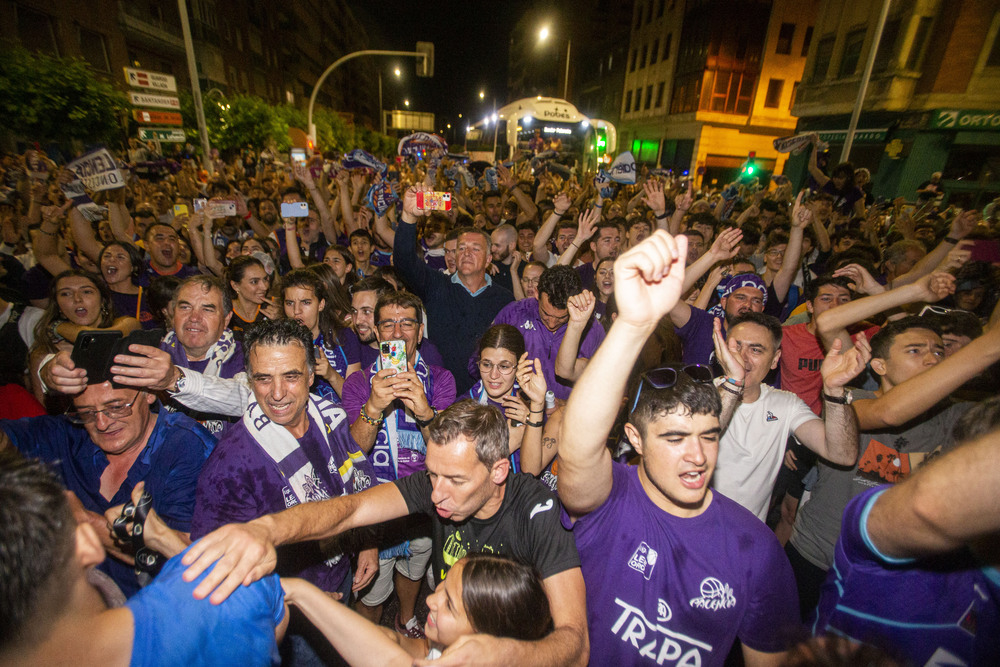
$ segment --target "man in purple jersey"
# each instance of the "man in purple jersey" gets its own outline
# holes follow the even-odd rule
[[[721,404],[718,390],[711,384],[711,371],[699,366],[658,369],[645,374],[625,429],[631,444],[642,458],[638,469],[613,462],[605,442],[617,415],[632,365],[655,326],[679,301],[684,275],[686,239],[659,231],[617,259],[614,271],[618,318],[575,386],[567,405],[559,454],[559,493],[564,507],[563,524],[573,527],[586,585],[591,664],[723,664],[735,639],[740,639],[745,665],[778,664],[798,626],[797,606],[790,567],[774,535],[753,514],[708,487],[718,453]]]
[[[494,320],[494,324],[509,324],[519,329],[522,333],[529,356],[540,360],[547,385],[558,399],[567,400],[574,381],[604,338],[604,329],[591,317],[574,331],[576,354],[572,356],[575,363],[566,376],[556,376],[557,359],[563,339],[570,330],[568,303],[569,298],[583,292],[583,285],[576,271],[566,266],[555,266],[545,270],[538,281],[539,299],[529,298],[510,303],[499,312]],[[470,364],[478,364],[478,353]]]
[[[1000,581],[995,550],[1000,529],[1000,514],[996,510],[996,490],[1000,477],[1000,398],[993,397],[970,409],[954,427],[955,440],[966,443],[925,466],[897,485],[876,487],[857,496],[847,504],[830,574],[823,587],[812,633],[844,635],[882,648],[909,665],[994,665],[1000,663]]]

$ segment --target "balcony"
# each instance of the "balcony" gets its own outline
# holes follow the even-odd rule
[[[126,37],[137,42],[156,49],[173,51],[177,53],[184,53],[184,46],[180,26],[171,24],[157,17],[151,15],[132,3],[123,0],[119,0],[118,5],[119,9],[118,16],[122,30]]]

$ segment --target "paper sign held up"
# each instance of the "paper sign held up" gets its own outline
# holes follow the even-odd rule
[[[75,173],[88,189],[95,191],[99,191],[123,187],[125,182],[115,160],[106,148],[97,148],[81,156],[69,164],[68,168]]]

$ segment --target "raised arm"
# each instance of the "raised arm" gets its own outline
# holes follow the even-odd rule
[[[569,318],[564,335],[557,353],[555,364],[555,374],[564,379],[573,381],[577,380],[588,364],[589,359],[579,357],[580,344],[596,304],[596,299],[593,293],[587,289],[579,294],[569,297],[567,304]]]
[[[663,184],[659,181],[655,179],[648,179],[642,183],[642,188],[633,200],[634,201],[641,199],[651,209],[654,214],[657,228],[670,232],[668,218],[666,211],[666,201],[664,193]]]
[[[813,146],[810,155],[808,163],[808,169],[812,178],[816,181],[821,189],[830,179],[823,171],[819,169],[817,162],[818,145],[819,141],[818,135],[814,133],[812,137]]]
[[[949,253],[957,244],[957,242],[964,238],[972,231],[976,224],[976,211],[968,210],[957,216],[952,222],[948,236],[931,251],[915,264],[910,271],[891,282],[890,287],[897,287],[912,283],[935,270],[946,260]]]
[[[65,208],[45,207],[42,216],[42,222],[37,231],[33,246],[35,256],[39,264],[53,275],[57,275],[71,268],[68,262],[58,254],[59,228],[58,218],[60,213]],[[82,220],[82,215],[73,207],[70,212],[70,216],[79,216]],[[72,204],[72,200],[67,199],[67,204]]]
[[[872,317],[887,310],[916,302],[935,302],[954,292],[954,276],[943,273],[936,273],[925,277],[916,283],[851,301],[826,311],[818,316],[816,321],[817,333],[828,350],[834,339],[840,339],[845,349],[853,344],[847,331],[847,327]],[[868,281],[874,282],[863,268],[856,265],[849,265],[834,273],[835,276],[845,275],[851,278],[859,289],[866,290]]]
[[[545,221],[534,237],[532,258],[543,263],[547,263],[550,255],[548,243],[559,221],[569,208],[571,203],[568,194],[561,192],[553,198],[554,209]]]
[[[913,558],[949,552],[987,536],[994,543],[1000,528],[1000,508],[995,490],[1000,482],[1000,429],[959,447],[922,467],[902,482],[888,489],[874,502],[867,519],[867,535],[880,554],[892,558]]]
[[[354,217],[352,201],[349,192],[348,184],[350,180],[350,175],[349,171],[345,169],[341,169],[335,176],[338,192],[338,197],[340,204],[341,216],[347,236],[357,229]]]
[[[599,206],[595,206],[583,212],[579,215],[577,234],[572,243],[560,257],[557,264],[572,266],[576,256],[586,242],[592,237],[596,230],[596,227],[601,217],[601,210]]]
[[[507,188],[510,195],[517,203],[520,211],[522,212],[526,219],[534,219],[537,214],[537,207],[528,195],[522,191],[517,187],[516,180],[510,169],[499,163],[497,170],[502,184]],[[522,222],[519,218],[518,222]]]
[[[890,390],[877,398],[855,401],[853,405],[858,417],[861,430],[866,431],[901,425],[922,414],[950,395],[969,380],[975,377],[1000,359],[1000,328],[995,327],[986,333],[925,371],[895,386]]]
[[[813,217],[810,209],[800,203],[805,191],[800,191],[795,201],[792,216],[792,225],[789,235],[789,239],[780,269],[773,279],[772,287],[780,301],[784,301],[787,296],[792,283],[799,269],[802,252],[802,245],[804,230],[810,223]]]
[[[670,234],[675,236],[679,234],[682,221],[693,202],[693,180],[689,180],[687,184],[687,189],[675,197],[675,209],[669,221],[667,230]]]
[[[822,391],[824,411],[822,420],[812,419],[799,426],[795,431],[795,436],[807,447],[824,459],[837,465],[850,466],[856,462],[859,448],[858,420],[850,405],[834,400],[844,396],[846,385],[864,370],[871,357],[871,349],[863,335],[854,346],[842,353],[840,339],[834,340],[821,366],[823,385]]]
[[[305,186],[320,216],[322,230],[328,243],[332,244],[336,242],[337,235],[335,229],[333,216],[327,203],[315,181],[310,170],[306,165],[297,163],[292,167],[295,178]]]
[[[567,404],[560,445],[560,498],[571,516],[580,517],[599,507],[610,494],[612,481],[611,458],[605,442],[620,408],[618,397],[624,396],[628,376],[647,338],[651,335],[662,316],[671,310],[680,298],[687,247],[687,237],[674,238],[659,229],[653,235],[618,258],[614,268],[615,292],[619,314],[603,343],[597,350],[576,384]]]
[[[283,224],[286,243],[286,251],[291,269],[300,269],[305,268],[297,235],[297,223],[295,218],[283,218]]]

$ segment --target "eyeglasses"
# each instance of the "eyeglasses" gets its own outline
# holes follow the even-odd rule
[[[774,257],[781,257],[785,255],[785,250],[772,249],[765,252],[766,255]]]
[[[686,375],[695,382],[703,384],[712,384],[714,377],[712,369],[708,366],[700,364],[690,364],[678,368],[672,367],[663,367],[651,370],[642,375],[636,397],[630,410],[630,415],[636,408],[644,385],[648,384],[652,388],[661,390],[670,388],[676,385],[681,373]]]
[[[416,319],[410,318],[405,318],[398,320],[381,320],[376,324],[380,332],[390,332],[394,330],[396,325],[398,324],[402,332],[411,332],[415,330],[419,323]]]
[[[502,376],[509,376],[515,370],[516,366],[513,364],[506,362],[495,364],[488,360],[479,360],[479,367],[482,374],[489,376],[495,367]]]
[[[131,402],[120,405],[113,405],[100,410],[67,411],[65,414],[70,421],[76,424],[88,424],[96,422],[98,415],[103,413],[108,418],[114,420],[123,419],[131,415],[133,406],[142,392],[139,390]]]

